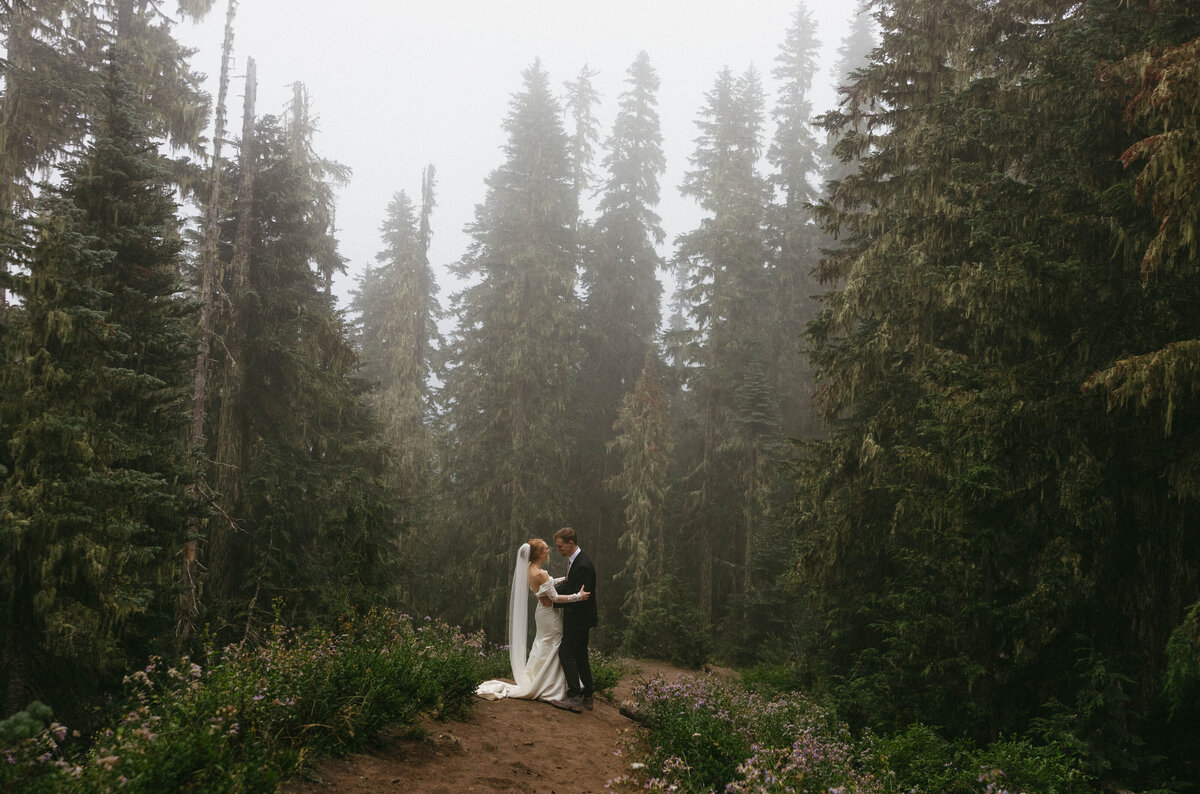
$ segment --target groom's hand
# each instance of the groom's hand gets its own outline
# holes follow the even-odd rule
[[[539,599],[540,603],[544,606],[549,607],[553,606],[553,602],[551,600],[548,596],[540,596]]]

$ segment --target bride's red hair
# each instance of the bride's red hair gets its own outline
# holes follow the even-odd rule
[[[544,556],[548,556],[548,544],[539,538],[534,538],[527,541],[531,551],[530,562],[534,562],[540,559]]]

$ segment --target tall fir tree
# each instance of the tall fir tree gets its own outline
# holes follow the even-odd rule
[[[29,258],[29,271],[12,282],[21,304],[7,338],[3,412],[6,469],[0,489],[3,543],[8,552],[0,569],[6,705],[12,712],[36,695],[66,711],[75,705],[69,696],[94,693],[104,676],[120,670],[161,636],[170,634],[170,616],[164,613],[170,557],[189,507],[183,491],[193,469],[186,448],[186,388],[193,349],[188,329],[191,307],[180,295],[181,248],[170,176],[162,167],[132,80],[133,53],[118,45],[111,50],[104,112],[95,125],[96,137],[77,160],[67,166],[61,186],[47,189],[40,203],[37,242]]]
[[[832,443],[815,445],[800,474],[799,551],[807,620],[834,638],[817,655],[843,678],[846,711],[874,721],[928,720],[984,738],[1036,724],[1056,736],[1085,742],[1097,773],[1130,775],[1137,735],[1156,722],[1139,718],[1158,707],[1165,644],[1197,584],[1187,568],[1197,549],[1177,540],[1195,520],[1195,507],[1161,475],[1170,444],[1155,440],[1152,417],[1114,415],[1080,388],[1099,367],[1194,326],[1195,315],[1182,310],[1195,284],[1136,286],[1135,269],[1153,224],[1133,200],[1132,182],[1116,160],[1132,139],[1121,121],[1120,103],[1095,82],[1096,67],[1147,43],[1173,44],[1196,34],[1197,16],[1177,6],[1155,19],[1115,1],[1061,9],[930,0],[877,3],[883,42],[850,91],[863,99],[830,116],[840,151],[858,166],[834,191],[820,213],[844,244],[828,262],[827,277],[843,284],[813,328]]]
[[[658,77],[644,51],[630,65],[611,134],[605,139],[602,165],[607,175],[599,202],[599,215],[592,227],[581,270],[583,363],[572,410],[577,426],[575,453],[581,503],[588,506],[586,517],[576,526],[589,537],[589,553],[600,568],[617,571],[625,557],[618,547],[622,508],[602,482],[616,473],[619,464],[606,453],[622,398],[633,389],[646,354],[653,351],[660,320],[661,283],[657,273],[664,266],[656,248],[665,238],[656,209],[660,199],[659,180],[666,166],[657,107]],[[613,621],[619,619],[617,599],[606,600],[602,606],[611,609]]]
[[[624,396],[614,428],[616,434],[608,446],[618,455],[619,469],[604,482],[623,503],[623,529],[618,543],[625,564],[613,577],[613,582],[625,584],[625,595],[621,604],[621,614],[635,619],[642,613],[653,582],[662,582],[666,571],[666,514],[671,483],[672,445],[669,396],[658,373],[654,353],[647,351],[642,371],[633,390]]]
[[[817,186],[821,177],[820,147],[813,129],[813,112],[810,96],[819,47],[813,18],[803,1],[798,6],[772,72],[780,87],[773,114],[777,128],[766,155],[774,170],[769,179],[775,189],[775,203],[771,210],[769,225],[774,254],[770,268],[774,333],[768,334],[769,346],[763,357],[779,405],[783,432],[792,437],[812,437],[821,431],[812,403],[815,386],[813,373],[800,347],[807,324],[817,315],[817,297],[822,290],[817,275],[821,247],[826,241],[809,208],[818,198]]]
[[[1200,81],[1200,36],[1172,46],[1153,47],[1130,56],[1099,73],[1115,98],[1128,98],[1124,116],[1132,132],[1149,134],[1133,142],[1121,155],[1122,164],[1136,169],[1135,196],[1151,208],[1157,225],[1142,254],[1139,277],[1144,290],[1154,293],[1153,315],[1168,318],[1161,337],[1142,351],[1133,349],[1093,375],[1085,382],[1085,391],[1102,395],[1110,411],[1149,413],[1160,421],[1161,473],[1177,503],[1194,505],[1200,493],[1196,477],[1200,464],[1194,396],[1200,383],[1200,344],[1196,324],[1177,312],[1177,300],[1193,301],[1198,283],[1198,254],[1197,153],[1200,149],[1200,115],[1192,98]],[[1167,715],[1160,719],[1154,749],[1169,757],[1185,760],[1176,773],[1179,779],[1200,778],[1200,762],[1190,750],[1200,742],[1200,596],[1190,564],[1197,550],[1179,516],[1171,516],[1168,531],[1157,533],[1154,581],[1161,584],[1143,596],[1159,599],[1164,623],[1175,623],[1166,646],[1165,668],[1161,678]],[[1168,18],[1158,23],[1165,28],[1181,9],[1167,5],[1157,12]]]
[[[572,175],[576,204],[582,207],[583,199],[589,195],[595,176],[593,168],[599,135],[598,126],[594,108],[601,100],[592,80],[598,73],[584,64],[575,80],[567,82],[564,109],[569,124],[570,152]]]
[[[208,99],[201,89],[201,76],[192,71],[187,61],[191,54],[171,36],[173,21],[153,4],[119,0],[88,2],[84,0],[24,0],[0,15],[0,35],[4,39],[3,81],[0,85],[0,205],[16,221],[23,215],[31,197],[35,173],[60,161],[65,155],[82,144],[89,133],[89,120],[104,114],[106,77],[105,54],[117,40],[134,55],[129,68],[132,82],[141,87],[137,100],[155,137],[198,153],[208,117]],[[178,4],[181,12],[197,18],[207,14],[212,0],[189,0]],[[192,169],[182,161],[172,164],[180,180]],[[0,259],[0,269],[20,268],[21,262]]]
[[[405,560],[428,559],[434,538],[430,533],[436,518],[433,489],[439,464],[434,382],[441,379],[441,338],[437,323],[442,314],[437,298],[438,287],[428,258],[429,219],[433,206],[434,171],[431,165],[423,172],[423,204],[418,210],[403,190],[396,194],[387,209],[387,216],[380,230],[384,247],[376,256],[378,266],[365,269],[349,307],[357,316],[357,348],[361,362],[359,376],[368,383],[367,397],[390,452],[388,481],[394,493],[403,498],[401,509],[407,529],[405,545],[416,544],[416,548],[400,548]],[[414,581],[401,598],[411,610],[417,607]]]
[[[248,246],[244,288],[236,289],[230,272],[222,289],[230,296],[231,309],[216,325],[217,336],[239,335],[240,361],[219,361],[208,416],[227,416],[211,436],[209,454],[215,461],[222,436],[233,434],[234,498],[227,503],[220,528],[231,527],[213,551],[205,592],[220,636],[235,639],[254,633],[270,616],[271,606],[278,598],[286,618],[304,622],[339,611],[385,601],[392,593],[397,525],[396,506],[385,481],[385,448],[353,377],[356,358],[326,285],[326,273],[340,261],[330,227],[334,203],[331,181],[346,176],[344,167],[315,155],[306,102],[293,103],[288,120],[265,116],[253,127],[252,160],[229,167],[228,182],[241,184],[241,168],[254,168],[253,190],[241,198],[223,224],[223,246]],[[240,373],[237,410],[222,412],[224,379]]]
[[[718,623],[740,609],[727,598],[737,585],[739,598],[744,596],[744,538],[752,529],[742,508],[746,496],[736,485],[743,464],[734,416],[735,392],[753,363],[763,361],[770,328],[761,308],[769,299],[766,211],[769,185],[757,168],[762,151],[763,93],[758,75],[751,69],[739,78],[726,68],[718,76],[697,124],[701,133],[682,188],[707,213],[698,228],[678,238],[675,264],[680,298],[691,322],[684,349],[688,367],[689,391],[698,432],[698,457],[689,478],[698,560],[701,611]]]
[[[855,77],[857,71],[867,66],[873,50],[877,45],[876,27],[871,11],[871,0],[860,0],[850,16],[849,27],[837,51],[837,58],[833,70],[833,85],[838,97],[837,104],[848,109],[861,105],[867,98],[854,88],[857,84]],[[851,133],[866,132],[866,130],[842,125],[836,136],[830,135],[825,138],[821,153],[823,173],[827,182],[838,184],[855,169],[855,158],[839,158],[832,149],[836,141],[850,139]]]
[[[561,108],[549,89],[548,75],[537,61],[524,72],[524,88],[514,96],[506,121],[505,162],[486,178],[487,196],[469,230],[473,243],[454,271],[474,282],[453,298],[457,327],[450,341],[446,380],[448,441],[446,474],[458,512],[453,521],[461,535],[449,542],[456,559],[472,559],[473,578],[462,600],[464,621],[501,631],[512,559],[518,545],[533,536],[546,537],[569,520],[575,511],[568,488],[569,434],[567,411],[579,362],[578,346],[579,310],[575,295],[579,250],[576,224],[578,216],[568,143],[561,121]]]

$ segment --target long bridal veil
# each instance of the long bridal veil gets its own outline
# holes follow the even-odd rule
[[[529,574],[530,545],[526,543],[519,548],[514,568],[510,597],[508,628],[508,637],[510,661],[514,681],[520,688],[526,688],[529,684],[526,674],[527,633],[529,589],[527,582]]]

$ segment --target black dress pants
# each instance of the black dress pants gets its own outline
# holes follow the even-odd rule
[[[558,653],[567,683],[567,698],[593,695],[593,680],[588,655],[588,647],[590,627],[565,629]]]

